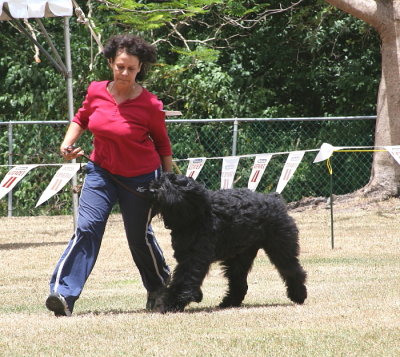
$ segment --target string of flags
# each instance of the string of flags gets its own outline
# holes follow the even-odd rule
[[[400,146],[366,147],[336,147],[324,142],[320,149],[306,150],[281,153],[267,153],[251,155],[234,156],[215,158],[198,157],[185,159],[189,161],[186,172],[186,176],[196,179],[204,166],[205,162],[210,159],[222,159],[221,181],[220,186],[221,189],[228,189],[233,187],[234,178],[236,173],[240,158],[245,157],[255,157],[251,172],[247,186],[250,190],[255,191],[269,163],[273,156],[283,154],[289,154],[284,165],[277,185],[276,192],[281,193],[294,174],[302,160],[306,152],[318,151],[313,163],[316,163],[328,160],[332,156],[334,152],[345,151],[387,151],[400,165]],[[60,191],[72,178],[83,164],[77,163],[69,163],[61,166],[55,174],[49,184],[41,195],[35,207],[37,207],[45,202]],[[50,165],[27,164],[14,166],[5,176],[0,183],[0,200],[8,193],[33,169],[39,166],[48,166]]]

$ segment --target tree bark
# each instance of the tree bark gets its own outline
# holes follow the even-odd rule
[[[325,0],[330,4],[366,22],[375,28],[379,34],[381,40],[382,72],[377,101],[377,116],[375,132],[375,146],[391,146],[400,144],[400,0]],[[400,167],[388,152],[374,152],[371,176],[368,185],[361,189],[359,193],[368,194],[374,193],[383,198],[398,195],[400,190]]]

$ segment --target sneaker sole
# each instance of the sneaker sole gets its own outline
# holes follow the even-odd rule
[[[47,309],[54,312],[55,316],[71,316],[71,313],[67,310],[65,306],[59,297],[55,296],[49,296],[46,301],[46,305]]]

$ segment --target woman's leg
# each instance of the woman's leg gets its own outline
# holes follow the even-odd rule
[[[65,299],[71,312],[75,302],[79,297],[84,285],[94,266],[98,255],[107,220],[113,205],[116,201],[116,190],[115,185],[103,171],[89,163],[87,169],[87,175],[82,190],[79,202],[79,206],[77,226],[76,230],[72,238],[57,264],[50,281],[50,289],[51,293],[61,294]]]
[[[150,292],[157,290],[166,284],[170,274],[170,270],[166,263],[161,249],[158,244],[150,223],[151,217],[150,202],[146,199],[138,196],[128,191],[122,187],[118,187],[119,202],[123,219],[130,250],[133,258],[139,270],[145,288]],[[122,177],[124,183],[134,189],[141,187],[146,188],[151,180],[155,178],[155,173],[127,179]]]

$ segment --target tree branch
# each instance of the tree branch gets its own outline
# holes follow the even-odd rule
[[[259,14],[257,14],[256,18],[252,19],[240,18],[237,19],[226,16],[224,16],[224,19],[229,23],[235,26],[239,27],[243,29],[250,29],[254,27],[258,24],[263,21],[269,16],[273,15],[274,14],[285,12],[292,9],[300,4],[303,0],[298,0],[298,1],[285,8],[283,8],[281,4],[279,8],[278,9],[274,9],[266,10],[263,12]],[[240,23],[242,22],[246,24],[251,24],[249,25],[244,25]]]
[[[378,6],[377,2],[382,0],[373,1],[375,0],[325,0],[330,4],[338,8],[343,11],[352,15],[366,22],[372,26],[378,29],[380,22],[381,24],[386,17],[381,13],[385,6]]]
[[[37,40],[36,35],[33,28],[30,24],[28,20],[29,19],[23,19],[23,21],[28,29],[33,39]],[[36,63],[40,63],[41,61],[40,56],[40,52],[39,48],[35,45],[34,46],[34,58]]]
[[[186,49],[190,51],[190,48],[187,42],[187,41],[182,34],[178,31],[177,26],[170,22],[168,22],[168,25],[172,28],[174,33],[176,33],[179,38],[184,44],[186,48]]]

